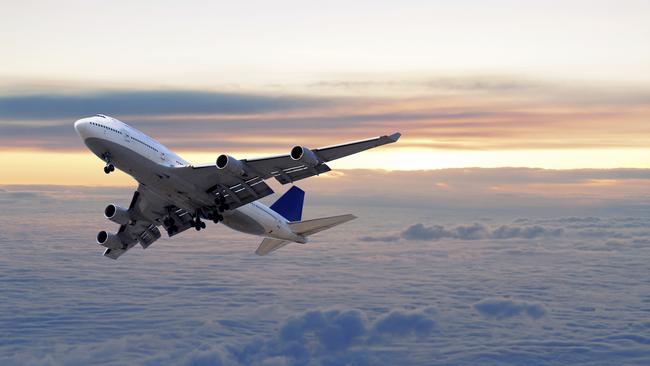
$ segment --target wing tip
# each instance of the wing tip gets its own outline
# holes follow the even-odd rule
[[[401,133],[400,132],[396,132],[386,137],[393,143],[396,142],[400,139],[401,135]]]

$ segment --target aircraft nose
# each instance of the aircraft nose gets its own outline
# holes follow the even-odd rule
[[[78,120],[74,123],[74,128],[77,133],[83,138],[89,122],[86,118]]]

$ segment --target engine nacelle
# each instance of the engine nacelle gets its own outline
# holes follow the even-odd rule
[[[233,157],[228,155],[223,154],[218,157],[216,161],[216,165],[217,169],[223,170],[230,173],[234,175],[238,175],[242,176],[245,175],[245,167],[244,163],[238,160]]]
[[[123,225],[127,225],[130,221],[128,210],[121,207],[113,204],[109,204],[104,210],[104,214],[106,218],[118,224]]]
[[[117,235],[109,233],[105,231],[100,231],[97,235],[97,243],[100,245],[113,250],[120,249],[124,248],[124,244]]]
[[[319,158],[312,151],[305,147],[297,145],[292,148],[290,153],[290,157],[295,161],[299,161],[307,165],[312,167],[317,165],[321,162]]]

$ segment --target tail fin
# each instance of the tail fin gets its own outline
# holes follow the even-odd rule
[[[342,215],[323,218],[309,220],[289,223],[290,228],[297,234],[305,236],[308,236],[333,227],[352,220],[357,217],[351,214],[345,214],[347,215]]]
[[[302,221],[291,222],[287,225],[298,235],[307,236],[323,231],[356,218],[356,216],[349,214],[336,216]],[[279,239],[265,238],[255,252],[257,255],[264,256],[290,243],[291,242]]]
[[[289,221],[301,221],[305,192],[296,186],[292,186],[289,190],[282,195],[270,208],[282,216]]]

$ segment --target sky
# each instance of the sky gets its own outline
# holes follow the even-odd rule
[[[5,365],[379,365],[650,365],[650,281],[650,46],[650,2],[644,1],[338,1],[311,3],[296,1],[52,1],[3,2],[0,22],[0,240],[0,364]],[[264,258],[253,254],[261,239],[209,223],[207,230],[161,239],[146,250],[135,248],[115,262],[103,257],[95,241],[97,231],[118,229],[101,214],[109,202],[128,206],[137,182],[120,171],[105,176],[102,162],[88,150],[73,129],[74,120],[99,113],[110,115],[143,131],[194,164],[212,163],[221,153],[244,159],[289,152],[293,145],[319,147],[401,131],[400,142],[329,163],[333,172],[298,182],[306,192],[304,218],[353,213],[358,219],[314,236],[308,245],[290,245]],[[276,194],[262,199],[268,205],[289,187],[268,181]]]
[[[3,7],[0,37],[3,64],[0,77],[0,169],[13,172],[0,177],[0,184],[65,183],[70,179],[87,184],[106,184],[99,161],[88,154],[71,127],[74,120],[98,113],[109,114],[144,131],[195,164],[208,163],[223,152],[244,158],[287,152],[295,143],[315,147],[401,131],[404,136],[398,145],[336,162],[333,167],[408,170],[472,167],[523,167],[557,169],[650,168],[650,50],[646,45],[650,30],[647,20],[650,8],[646,1],[526,1],[440,1],[370,2],[363,1],[308,4],[301,2],[110,2],[10,2]],[[122,176],[114,184],[129,185],[129,178]]]

